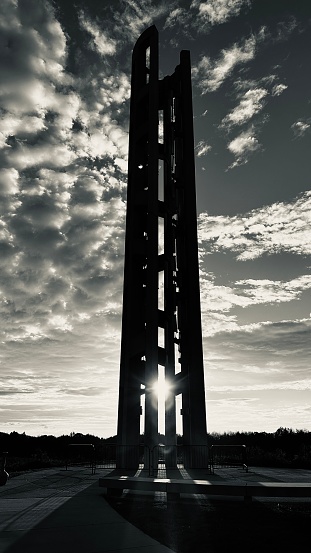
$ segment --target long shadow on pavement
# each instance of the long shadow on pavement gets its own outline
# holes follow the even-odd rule
[[[163,494],[151,496],[140,496],[132,494],[128,494],[120,498],[110,497],[106,499],[114,509],[133,524],[177,553],[191,553],[195,551],[206,551],[210,553],[227,553],[231,551],[239,551],[239,553],[268,553],[273,552],[290,553],[294,551],[305,552],[309,541],[310,529],[311,503],[266,503],[254,501],[248,505],[242,500],[223,499],[215,499],[200,495],[167,502]]]

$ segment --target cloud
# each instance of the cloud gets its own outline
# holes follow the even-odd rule
[[[294,137],[296,138],[300,138],[304,136],[308,130],[310,128],[311,124],[309,119],[308,119],[304,121],[299,120],[292,124],[291,127],[294,133]]]
[[[94,21],[90,19],[81,11],[79,15],[79,20],[81,27],[89,33],[92,37],[92,41],[90,42],[90,46],[102,56],[110,56],[116,53],[117,45],[117,41],[108,36],[106,32]]]
[[[222,431],[235,428],[239,430],[243,429],[273,431],[281,425],[292,427],[294,419],[296,427],[306,427],[309,410],[309,398],[311,386],[309,364],[310,352],[310,337],[311,323],[309,318],[291,321],[286,320],[275,323],[267,322],[241,326],[234,331],[225,330],[204,339],[204,361],[209,425]],[[230,408],[230,426],[224,410]],[[242,400],[246,405],[241,405]]]
[[[225,116],[219,125],[219,129],[224,130],[228,133],[236,126],[241,126],[248,122],[260,113],[266,105],[269,98],[279,96],[287,89],[286,85],[276,82],[278,78],[276,74],[270,74],[257,80],[244,79],[240,78],[236,79],[234,85],[234,92],[236,92],[238,105]],[[266,114],[260,120],[256,119],[252,126],[230,142],[227,147],[235,155],[236,159],[229,167],[229,170],[239,165],[247,163],[251,154],[262,149],[256,136],[256,133],[260,127],[268,121],[270,115]],[[270,92],[268,90],[269,86]]]
[[[20,203],[16,209],[16,217],[9,219],[3,230],[3,246],[6,246],[7,258],[1,277],[1,287],[4,298],[3,313],[13,322],[4,331],[8,340],[27,340],[30,335],[53,338],[54,330],[72,331],[76,324],[76,311],[85,313],[87,318],[103,311],[110,312],[110,304],[120,314],[123,262],[123,246],[125,206],[121,198],[111,197],[109,202],[102,202],[101,198],[106,178],[95,171],[87,171],[79,176],[61,175],[56,171],[44,169],[40,173],[37,192],[31,188],[20,195]],[[36,328],[28,326],[35,317]]]
[[[3,75],[2,88],[8,93],[12,84],[17,85],[24,81],[28,74],[32,74],[56,81],[64,82],[63,64],[66,54],[66,39],[59,23],[54,17],[53,11],[48,3],[38,3],[33,0],[28,0],[27,5],[19,6],[13,1],[1,3],[1,29],[3,45],[1,56],[1,63]]]
[[[106,52],[98,34],[98,24],[88,17],[84,22],[93,38],[90,64],[80,63],[78,75],[67,71],[68,53],[67,39],[49,3],[30,1],[26,3],[4,2],[0,21],[6,46],[0,56],[0,64],[5,77],[0,86],[0,93],[3,110],[0,126],[0,193],[2,218],[0,224],[0,248],[2,263],[0,279],[0,300],[2,353],[1,378],[8,385],[0,419],[8,416],[15,429],[30,430],[37,423],[39,414],[43,424],[66,431],[66,418],[76,419],[81,432],[86,423],[80,418],[81,398],[91,396],[98,387],[99,404],[94,400],[94,412],[98,413],[93,430],[101,434],[102,417],[107,416],[107,426],[114,434],[116,415],[110,405],[104,416],[100,406],[117,388],[122,292],[125,218],[125,179],[128,145],[127,114],[130,82],[127,74],[106,61],[114,56],[112,42]],[[18,403],[20,412],[16,411],[15,390],[26,390],[28,399]],[[68,399],[64,410],[63,392],[65,388]],[[49,407],[44,393],[49,388]],[[96,73],[92,66],[96,55]]]
[[[263,99],[267,96],[268,93],[266,89],[260,88],[256,88],[252,89],[249,89],[241,98],[238,106],[223,118],[220,127],[230,130],[234,126],[242,125],[263,109],[264,105]],[[240,155],[239,147],[240,149],[243,139],[240,135],[238,142],[229,143],[228,149],[234,153],[238,150],[238,155]],[[247,144],[247,149],[249,149],[249,144]],[[244,138],[244,145],[245,147],[245,136]],[[245,150],[244,146],[243,150]]]
[[[50,166],[66,166],[76,158],[67,141],[72,123],[79,107],[79,96],[67,88],[72,85],[72,77],[64,71],[66,59],[66,39],[60,25],[55,19],[49,4],[38,4],[31,1],[17,9],[17,4],[11,2],[3,15],[2,23],[5,41],[7,45],[3,52],[0,62],[6,77],[0,87],[0,95],[3,112],[3,117],[0,124],[0,132],[2,136],[2,145],[0,156],[2,166],[20,171],[35,166],[45,165]],[[27,14],[27,8],[32,14],[31,20]]]
[[[18,182],[19,178],[19,174],[17,170],[13,168],[8,169],[0,169],[0,193],[4,200],[7,195],[10,196],[15,195],[19,190]]]
[[[311,192],[306,192],[291,202],[278,202],[271,205],[259,208],[240,216],[209,216],[205,213],[200,214],[198,225],[199,238],[210,251],[229,250],[237,253],[237,259],[241,260],[254,259],[260,257],[264,254],[274,254],[285,252],[300,255],[310,255],[311,251],[311,225]]]
[[[261,26],[258,31],[251,34],[248,38],[244,38],[237,42],[233,43],[230,47],[222,49],[217,58],[213,59],[208,56],[202,56],[200,61],[192,69],[194,83],[201,89],[201,93],[204,94],[218,90],[223,83],[236,72],[241,65],[249,64],[255,57],[258,51],[259,47],[271,47],[271,45],[288,39],[289,35],[296,29],[297,25],[295,19],[291,17],[290,21],[280,22],[272,32],[265,26]],[[258,87],[261,81],[263,85],[272,83],[277,77],[275,74],[267,77],[263,77],[256,82],[248,81],[248,87]],[[276,83],[270,94],[278,96],[287,88],[287,85],[280,83]],[[221,2],[220,0],[219,5],[223,8],[225,12],[227,4],[237,9],[242,6],[242,2]],[[235,77],[235,86],[242,85],[243,90],[247,85],[247,81]],[[208,11],[212,9],[212,4],[208,3]],[[201,29],[204,30],[204,24]]]
[[[185,9],[180,7],[173,8],[173,5],[167,17],[163,27],[164,29],[176,27],[182,27],[184,31],[189,25],[191,26],[192,19],[192,15],[191,11]],[[170,39],[174,41],[174,38]]]
[[[250,155],[257,151],[261,150],[262,147],[255,135],[255,129],[254,125],[253,125],[244,131],[230,142],[229,142],[227,147],[230,152],[236,157],[235,161],[228,167],[231,169],[237,166],[242,165],[247,163]]]
[[[220,130],[224,130],[228,133],[232,131],[235,127],[244,125],[252,119],[254,120],[251,126],[229,142],[227,147],[231,153],[235,155],[235,161],[227,168],[230,169],[245,164],[249,161],[250,156],[257,152],[262,150],[262,146],[259,142],[257,135],[259,130],[269,119],[269,114],[263,114],[259,120],[257,116],[265,107],[269,98],[279,96],[288,86],[276,82],[278,78],[276,74],[270,74],[257,80],[243,79],[239,78],[235,80],[234,87],[234,91],[237,96],[238,105],[224,117],[218,127]]]
[[[247,63],[255,57],[256,45],[256,38],[253,34],[250,38],[246,39],[240,44],[234,43],[230,48],[222,50],[218,59],[212,60],[207,56],[203,56],[197,66],[193,66],[193,72],[194,80],[199,88],[200,88],[203,94],[210,92],[216,91],[233,72],[238,65]]]
[[[93,46],[100,57],[96,62],[96,73],[92,62],[88,64],[80,63],[78,76],[66,71],[68,51],[65,35],[51,8],[47,3],[39,6],[30,0],[33,11],[32,19],[27,18],[23,9],[18,10],[13,2],[2,17],[8,46],[0,61],[7,77],[0,88],[0,95],[4,113],[0,125],[0,159],[3,167],[14,167],[17,171],[44,166],[49,168],[60,167],[67,167],[87,157],[95,158],[104,156],[118,159],[116,166],[119,171],[124,171],[124,162],[127,158],[127,131],[119,121],[124,119],[123,112],[130,95],[130,79],[125,73],[108,65],[103,58],[105,51],[110,59],[116,50],[116,44],[100,33],[98,25],[88,17],[80,17],[81,26],[95,37]]]
[[[260,280],[262,279],[249,279],[237,281],[234,287],[241,287],[243,291],[243,295],[250,299],[252,305],[260,303],[278,303],[291,301],[300,297],[302,292],[311,288],[311,275],[303,275],[287,282],[283,281],[272,281],[268,279]]]
[[[250,6],[250,0],[208,0],[204,2],[200,0],[193,0],[191,7],[192,8],[196,7],[198,10],[198,15],[201,20],[208,23],[212,25],[220,24],[225,22],[229,19],[233,17],[238,15],[243,7]]]
[[[217,311],[217,296],[216,298],[212,292],[211,296],[214,300],[214,311],[208,311],[208,304],[204,300],[204,289],[205,287],[201,280],[202,298],[201,306],[202,312],[202,329],[204,339],[218,334],[222,332],[234,332],[239,330],[240,326],[235,315],[231,315],[226,312]],[[224,304],[220,293],[224,290],[216,290],[216,294],[220,300],[220,306]],[[231,291],[228,289],[228,295],[231,295]],[[207,294],[205,297],[206,298],[210,297]],[[229,309],[229,304],[227,304],[227,305]]]
[[[212,148],[206,141],[202,140],[195,146],[195,152],[198,158],[206,155],[211,149]]]
[[[277,322],[265,322],[242,325],[233,332],[222,331],[206,340],[206,344],[210,343],[210,350],[213,354],[211,359],[207,359],[208,363],[214,366],[215,371],[217,366],[223,365],[226,369],[235,372],[247,372],[254,381],[267,381],[266,373],[270,373],[270,379],[274,382],[310,379],[308,358],[310,354],[310,344],[309,339],[311,328],[311,319],[298,319],[296,320],[285,320]],[[227,356],[223,359],[218,358],[218,354],[225,351]],[[262,368],[265,375],[261,373],[260,366]],[[235,375],[231,376],[236,379]]]
[[[209,390],[226,392],[231,391],[288,390],[304,391],[310,389],[311,384],[308,359],[310,354],[310,348],[309,341],[311,326],[309,318],[291,321],[286,320],[275,323],[265,322],[242,326],[234,331],[223,331],[204,339],[205,348],[208,353],[205,356],[205,366],[209,376]],[[223,351],[227,352],[225,356],[220,356]]]
[[[160,0],[160,2],[154,3],[153,0],[143,0],[139,1],[135,0],[122,0],[120,3],[120,9],[118,9],[114,12],[115,24],[116,22],[115,32],[120,38],[125,35],[132,41],[137,39],[144,29],[156,21],[157,19],[170,13],[173,6],[167,4],[164,0]],[[120,21],[122,21],[122,25],[120,25]]]
[[[201,306],[204,336],[212,336],[220,332],[237,332],[242,328],[236,315],[230,314],[230,311],[238,307],[243,309],[260,305],[272,305],[289,302],[300,299],[303,292],[311,289],[311,276],[307,274],[288,281],[275,281],[267,279],[251,279],[239,280],[229,285],[216,285],[214,277],[209,277],[201,270],[200,286]],[[253,331],[254,327],[250,325],[248,328]]]
[[[260,305],[275,305],[300,300],[304,291],[311,290],[311,279],[308,273],[288,281],[263,279],[243,279],[227,285],[217,285],[214,276],[206,273],[204,269],[204,258],[209,252],[220,251],[231,251],[237,253],[237,259],[241,261],[255,259],[266,254],[288,253],[306,255],[310,252],[309,234],[310,218],[310,193],[306,193],[290,204],[279,203],[256,210],[244,215],[231,217],[218,216],[210,217],[206,214],[200,214],[199,219],[198,231],[200,246],[201,272],[201,304],[204,336],[211,336],[224,331],[232,333],[239,331],[240,323],[236,314],[232,309],[254,307]]]
[[[250,6],[250,0],[210,0],[206,1],[196,0],[192,0],[190,6],[186,8],[179,5],[178,1],[170,4],[170,9],[164,25],[164,29],[170,28],[174,28],[175,33],[181,33],[191,38],[191,32],[208,33],[213,26],[224,23],[233,17],[237,17],[243,8]],[[174,44],[177,40],[173,37],[170,42]]]
[[[276,74],[270,74],[257,80],[244,79],[238,78],[234,84],[234,90],[237,94],[238,105],[223,118],[218,128],[228,133],[232,131],[235,127],[244,125],[252,119],[254,120],[251,126],[229,142],[227,146],[228,150],[235,156],[235,160],[229,165],[228,169],[232,169],[240,165],[244,165],[248,162],[251,155],[262,150],[262,146],[257,137],[258,131],[269,119],[269,114],[263,114],[259,120],[257,116],[265,107],[269,98],[280,96],[288,86],[276,82],[278,78]],[[267,89],[270,88],[270,93]]]
[[[300,390],[298,391],[305,390],[311,391],[311,379],[305,379],[301,381],[295,381],[290,380],[282,383],[278,382],[262,384],[246,384],[242,385],[220,386],[212,386],[210,389],[211,392],[235,392],[239,391],[243,392],[248,391],[253,391],[276,390]]]
[[[288,87],[287,85],[280,83],[275,85],[274,85],[271,92],[272,96],[278,96],[284,92]]]
[[[290,35],[297,29],[299,33],[299,23],[296,18],[293,14],[291,14],[286,17],[277,23],[275,35],[274,34],[273,40],[276,42],[287,40],[289,36]]]
[[[69,331],[62,325],[64,321],[60,318],[53,321],[58,328],[53,330],[51,339],[41,336],[34,340],[32,334],[19,340],[6,340],[2,348],[1,389],[6,389],[6,395],[3,399],[0,411],[0,423],[4,431],[15,430],[32,434],[45,433],[43,425],[55,434],[67,433],[72,429],[67,427],[74,424],[73,430],[101,435],[106,433],[115,434],[118,380],[120,316],[117,321],[113,317],[101,312],[86,319],[75,321],[74,328]],[[92,409],[90,415],[85,420],[85,413],[89,408],[89,396],[92,396]],[[47,389],[49,401],[46,401]]]

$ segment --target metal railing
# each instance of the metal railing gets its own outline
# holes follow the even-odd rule
[[[95,446],[92,444],[84,444],[72,443],[68,445],[66,451],[66,469],[67,471],[69,466],[83,466],[88,465],[91,469],[91,473],[95,474],[96,467],[95,450]]]
[[[248,466],[246,445],[229,444],[227,445],[212,445],[210,448],[210,461],[213,472],[215,468],[222,468],[226,467],[230,468],[241,467],[248,472]]]
[[[151,448],[143,444],[137,445],[129,445],[125,446],[113,444],[105,444],[96,449],[96,466],[99,468],[113,469],[118,468],[146,470],[150,476],[163,476],[159,473],[165,469],[188,468],[206,468],[210,469],[208,446],[198,445],[186,446],[188,445],[170,445],[158,444]]]
[[[248,472],[246,445],[214,445],[210,447],[206,445],[168,444],[158,444],[151,448],[143,444],[135,445],[120,445],[113,443],[99,445],[95,448],[93,444],[73,444],[67,445],[66,469],[71,465],[89,465],[94,475],[96,468],[107,469],[121,469],[146,470],[149,476],[164,477],[167,469],[206,469],[211,472],[218,468],[231,467],[241,467]]]
[[[121,468],[126,468],[141,469],[145,468],[145,465],[149,463],[149,448],[148,448],[142,444],[138,445],[128,445],[106,444],[96,447],[96,466],[100,468],[110,469]]]
[[[167,444],[157,444],[150,452],[150,456],[149,471],[150,475],[155,475],[156,471],[167,469],[195,468],[200,469],[198,468],[210,469],[208,445],[197,445],[175,444],[171,445]]]

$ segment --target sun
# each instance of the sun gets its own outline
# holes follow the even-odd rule
[[[158,397],[160,401],[166,399],[169,395],[171,386],[169,384],[166,380],[163,374],[163,377],[160,372],[157,382],[155,381],[152,387],[152,388],[154,392]]]

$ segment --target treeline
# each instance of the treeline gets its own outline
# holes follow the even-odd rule
[[[56,437],[52,435],[30,436],[24,433],[11,432],[10,434],[0,432],[0,457],[6,451],[6,462],[7,472],[12,473],[31,469],[46,468],[56,466],[61,466],[65,464],[68,456],[68,448],[69,444],[94,444],[95,450],[100,448],[104,444],[111,443],[115,443],[116,437],[102,438],[89,434],[73,433]],[[89,453],[86,449],[86,455]]]
[[[275,433],[257,432],[244,432],[208,433],[208,446],[217,445],[246,445],[248,466],[263,466],[291,468],[306,468],[311,469],[311,432],[304,430],[296,430],[281,427]],[[9,434],[0,432],[0,454],[7,451],[7,469],[10,473],[27,469],[44,468],[51,466],[60,466],[65,463],[68,452],[68,445],[73,444],[93,444],[96,452],[100,454],[106,444],[116,444],[116,435],[108,438],[102,438],[89,434],[73,433],[56,437],[52,435],[44,435],[36,437],[27,435],[23,433],[12,432]],[[183,440],[182,436],[177,436],[177,444],[182,446]],[[159,443],[165,443],[165,437],[159,433]],[[143,435],[140,442],[143,443]]]
[[[10,434],[4,433],[0,433],[0,447],[1,451],[7,451],[13,455],[18,455],[22,453],[28,455],[33,453],[37,449],[44,451],[51,456],[53,454],[62,455],[69,444],[73,443],[80,444],[93,444],[95,447],[101,444],[115,442],[116,437],[102,438],[89,434],[84,434],[71,432],[70,434],[57,437],[51,435],[31,436],[24,433],[20,434],[16,432],[11,432]]]
[[[280,427],[275,433],[257,432],[244,432],[212,433],[208,435],[208,445],[246,445],[248,466],[264,466],[288,468],[304,468],[311,469],[311,432],[304,430],[295,430],[288,428]]]

